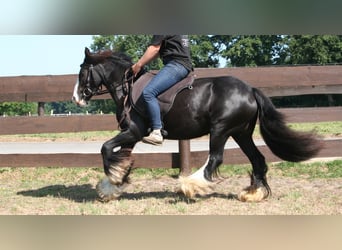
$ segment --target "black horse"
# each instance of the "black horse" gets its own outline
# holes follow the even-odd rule
[[[251,173],[251,184],[237,196],[242,201],[260,201],[270,196],[271,190],[267,182],[266,175],[268,169],[264,157],[257,148],[251,138],[258,118],[263,139],[274,154],[284,160],[295,162],[306,160],[316,155],[320,149],[320,142],[316,139],[314,134],[294,131],[286,126],[283,115],[276,110],[269,98],[264,95],[261,91],[232,76],[195,79],[191,89],[185,89],[178,94],[171,109],[163,118],[164,129],[168,132],[164,138],[177,140],[194,138],[210,134],[210,147],[208,159],[205,164],[194,173],[187,177],[180,178],[182,192],[189,197],[207,192],[207,188],[211,188],[217,175],[218,166],[223,162],[224,146],[227,140],[231,136],[250,160],[253,169]],[[74,87],[73,101],[83,107],[93,96],[108,91],[117,105],[116,115],[121,127],[121,132],[110,140],[104,143],[101,150],[106,177],[98,183],[97,190],[100,197],[103,201],[108,201],[119,197],[128,181],[128,177],[132,166],[131,153],[136,143],[140,141],[148,132],[149,126],[147,119],[131,107],[129,96],[131,88],[129,82],[134,79],[128,80],[128,73],[132,64],[131,59],[123,53],[109,51],[101,51],[93,54],[86,47],[84,61],[81,67],[78,81]],[[102,85],[107,89],[102,91]]]

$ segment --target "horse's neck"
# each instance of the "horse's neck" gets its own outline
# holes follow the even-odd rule
[[[121,85],[124,77],[125,71],[124,69],[119,69],[121,68],[114,67],[109,73],[109,83],[108,81],[109,86],[106,86],[112,98],[116,104],[117,106],[121,106],[122,100],[124,95],[122,90],[121,87],[116,87],[116,85]],[[121,89],[119,92],[118,89]]]

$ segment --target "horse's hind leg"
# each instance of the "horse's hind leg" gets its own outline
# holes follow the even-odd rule
[[[255,145],[252,139],[251,133],[245,133],[241,134],[232,136],[236,142],[237,142],[241,149],[246,155],[249,159],[252,165],[253,169],[251,176],[251,184],[246,188],[238,195],[238,199],[241,201],[257,202],[267,198],[271,194],[271,190],[267,182],[266,175],[268,168],[266,164],[264,156],[260,152]]]
[[[214,182],[212,178],[217,176],[217,171],[218,167],[222,164],[223,160],[223,156],[224,146],[229,136],[226,133],[225,135],[221,133],[216,136],[212,133],[210,136],[210,148],[209,155],[205,164],[194,173],[187,177],[180,177],[181,190],[187,197],[192,198],[197,194],[204,195],[208,193],[212,190]]]

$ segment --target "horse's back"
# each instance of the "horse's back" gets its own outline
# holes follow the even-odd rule
[[[213,77],[199,78],[195,79],[194,85],[200,85],[204,83],[208,83],[212,84],[212,87],[219,88],[221,89],[219,90],[239,89],[242,91],[248,92],[248,94],[252,91],[252,87],[249,84],[242,80],[233,76],[216,76],[218,77]]]
[[[165,127],[172,138],[174,134],[181,135],[186,134],[193,138],[204,135],[209,133],[213,125],[219,121],[223,121],[228,126],[234,126],[238,123],[244,123],[250,121],[252,117],[255,117],[257,110],[257,106],[252,89],[249,85],[234,77],[228,76],[204,78],[196,78],[191,89],[186,89],[179,93],[176,98],[173,107],[165,117]]]

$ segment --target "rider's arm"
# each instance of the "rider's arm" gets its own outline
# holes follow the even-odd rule
[[[144,54],[132,67],[134,74],[135,75],[140,71],[142,67],[149,63],[153,60],[158,57],[161,44],[157,44],[159,45],[150,45],[146,50]]]

